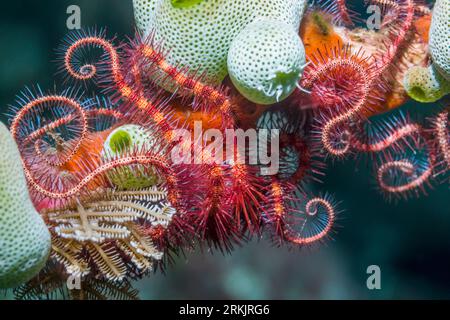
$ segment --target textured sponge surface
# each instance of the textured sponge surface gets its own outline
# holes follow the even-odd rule
[[[300,38],[293,28],[285,23],[270,19],[262,19],[254,22],[245,28],[232,43],[228,56],[228,67],[232,81],[239,91],[247,98],[253,102],[263,104],[272,104],[282,100],[292,93],[301,76],[302,69],[305,63],[305,51]]]
[[[450,0],[437,0],[434,7],[432,21],[430,29],[430,50],[434,63],[436,67],[446,79],[448,81],[450,81]]]
[[[298,30],[305,6],[306,0],[204,0],[191,6],[183,7],[174,6],[172,0],[160,0],[154,1],[134,0],[136,22],[138,26],[146,26],[146,33],[155,32],[155,41],[163,41],[166,49],[170,49],[167,59],[170,63],[175,65],[186,66],[205,75],[205,81],[211,84],[219,84],[227,74],[227,56],[231,43],[246,26],[257,19],[263,17],[267,17],[283,21],[291,25],[293,29]]]
[[[21,163],[19,152],[15,143],[7,128],[0,122],[0,239],[0,288],[15,287],[29,280],[38,273],[45,264],[47,260],[51,245],[50,234],[44,222],[33,206],[28,191]]]

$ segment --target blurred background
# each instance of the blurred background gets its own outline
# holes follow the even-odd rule
[[[369,299],[401,299],[420,298],[427,299],[450,299],[450,193],[447,185],[436,186],[419,199],[389,203],[377,192],[371,170],[361,163],[355,170],[355,164],[351,159],[341,163],[329,163],[325,183],[316,189],[332,193],[340,202],[343,209],[337,231],[326,245],[317,248],[304,250],[291,250],[273,247],[267,240],[256,241],[237,249],[230,255],[193,252],[179,258],[174,266],[168,268],[166,274],[158,273],[136,283],[143,299]],[[38,84],[45,90],[62,90],[63,86],[56,74],[55,50],[68,31],[66,25],[66,10],[69,5],[76,4],[81,8],[82,27],[107,27],[108,36],[117,35],[119,41],[134,34],[132,0],[49,0],[31,1],[16,0],[2,2],[0,12],[0,120],[5,122],[8,105],[14,103],[15,96],[26,86]],[[366,286],[367,275],[366,270],[369,265],[378,265],[381,269],[381,290],[368,290]],[[417,105],[411,103],[401,108],[421,118],[430,113],[437,106]],[[362,11],[361,1],[350,1]]]

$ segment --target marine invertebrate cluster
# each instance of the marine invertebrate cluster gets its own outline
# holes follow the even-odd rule
[[[414,9],[412,19],[408,25],[399,23],[406,17],[405,3],[389,1],[371,1],[370,5],[377,7],[382,15],[379,28],[344,27],[343,17],[349,16],[347,6],[337,5],[337,1],[331,1],[335,5],[330,7],[325,5],[326,11],[330,12],[331,16],[321,11],[314,11],[306,17],[307,22],[302,27],[301,35],[305,40],[308,58],[313,59],[318,54],[318,50],[322,53],[325,49],[338,48],[347,45],[353,54],[359,54],[362,50],[367,57],[381,58],[380,53],[390,50],[393,54],[391,64],[388,63],[382,73],[385,83],[382,91],[377,94],[384,97],[366,108],[366,116],[382,113],[396,108],[402,105],[407,101],[408,97],[404,87],[404,76],[412,66],[426,66],[428,62],[428,32],[431,18],[429,9],[416,2],[413,3]],[[393,40],[398,34],[402,35],[403,41],[398,41],[395,46]],[[337,26],[333,25],[332,21],[341,21]],[[354,17],[355,22],[360,21],[362,17]],[[354,12],[350,15],[355,16]]]
[[[379,50],[375,56],[368,56],[360,49],[356,53],[346,46],[320,52],[307,69],[301,83],[304,88],[311,90],[311,97],[317,105],[317,139],[319,148],[324,148],[330,156],[341,158],[352,153],[367,153],[376,155],[380,163],[377,168],[377,180],[382,191],[389,196],[401,196],[419,192],[432,179],[437,167],[435,156],[441,152],[432,146],[434,138],[429,136],[420,124],[410,122],[401,118],[376,129],[367,124],[367,114],[373,113],[373,107],[383,102],[386,90],[391,82],[385,74],[402,53],[408,41],[409,30],[414,27],[412,22],[416,13],[415,1],[405,1],[395,2],[395,13],[400,19],[398,25],[391,27],[395,32],[390,33],[390,40],[385,50]],[[423,151],[411,156],[403,151],[410,149]],[[368,129],[373,133],[369,136],[365,133]],[[418,160],[420,153],[424,159]]]
[[[189,90],[206,104],[205,113],[221,107],[225,121],[224,128],[233,126],[234,116],[229,110],[233,104],[225,94],[190,77],[165,62],[163,55],[147,41],[132,42],[123,58],[110,42],[98,35],[81,35],[67,48],[63,61],[71,65],[67,71],[79,80],[88,80],[94,77],[94,73],[80,77],[87,69],[106,74],[99,81],[108,90],[117,93],[113,98],[115,106],[100,104],[95,99],[79,102],[83,99],[72,92],[56,95],[25,93],[11,121],[11,131],[22,153],[24,167],[34,202],[41,208],[53,235],[52,259],[63,268],[63,274],[82,277],[115,281],[123,280],[125,276],[141,276],[151,269],[151,259],[160,259],[163,255],[198,240],[222,250],[231,250],[233,245],[272,227],[270,210],[274,193],[265,186],[267,179],[259,175],[256,167],[238,163],[174,164],[169,156],[176,146],[190,147],[190,142],[173,140],[173,130],[177,124],[168,117],[167,107],[160,99],[148,97],[156,91],[150,83],[144,88],[134,72],[135,68],[126,68],[122,65],[153,67],[147,63],[153,61],[155,67],[164,66],[160,70],[178,81],[177,85]],[[80,66],[78,70],[71,66],[77,65],[74,51],[79,45],[100,45],[106,50],[107,58],[101,68]],[[164,198],[170,209],[149,207],[149,196],[160,206]],[[154,176],[158,177],[158,190],[149,190],[139,180],[154,184]],[[284,241],[301,244],[300,233],[293,242],[282,232],[277,236]],[[314,239],[320,240],[326,233],[318,232]],[[94,118],[101,130],[91,126]],[[99,126],[99,115],[107,117]],[[292,197],[292,201],[301,202],[305,199]],[[289,228],[286,221],[279,229]],[[86,149],[86,144],[94,143],[92,147]]]
[[[444,110],[424,125],[401,115],[379,125],[368,117],[399,104],[393,97],[405,70],[395,64],[427,60],[426,46],[415,37],[414,18],[430,16],[427,8],[413,0],[372,1],[383,6],[386,17],[383,30],[370,32],[352,28],[355,15],[343,1],[330,1],[323,7],[309,8],[300,31],[305,1],[271,1],[264,7],[257,1],[135,1],[137,24],[142,34],[118,46],[102,32],[84,31],[69,34],[60,51],[61,71],[75,88],[80,85],[101,91],[96,98],[87,98],[81,90],[70,89],[58,94],[45,94],[38,88],[24,91],[11,111],[11,133],[18,146],[32,201],[44,219],[52,236],[50,259],[40,276],[17,290],[20,295],[50,295],[70,277],[79,277],[87,291],[60,292],[75,297],[114,292],[129,293],[128,279],[143,277],[157,266],[164,267],[174,255],[199,245],[225,252],[250,239],[267,235],[278,245],[301,247],[319,243],[331,236],[340,211],[338,203],[329,195],[309,195],[307,184],[321,181],[327,158],[345,159],[350,155],[369,155],[375,165],[374,177],[382,193],[391,199],[424,193],[429,184],[446,180],[449,167],[448,110]],[[262,159],[251,164],[249,159],[260,152],[260,144],[239,148],[236,135],[230,148],[215,140],[194,138],[197,122],[219,135],[242,128],[273,129],[269,145],[279,143],[277,156],[279,171],[265,176]],[[215,160],[226,149],[231,151],[232,159]],[[367,43],[356,40],[358,34],[369,35]],[[91,49],[103,50],[102,56],[90,56]],[[48,283],[34,283],[50,273]],[[232,81],[222,81],[228,72]]]

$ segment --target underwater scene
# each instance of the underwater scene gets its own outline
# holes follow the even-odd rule
[[[0,17],[0,300],[309,300],[450,299],[450,96],[450,0],[82,0],[34,1],[16,0],[1,4]]]

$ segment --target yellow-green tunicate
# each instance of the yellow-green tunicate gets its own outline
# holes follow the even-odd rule
[[[417,101],[424,103],[429,103],[437,101],[450,92],[450,84],[435,68],[433,64],[429,67],[422,67],[416,66],[409,69],[405,75],[404,84],[405,89],[410,97]]]
[[[133,0],[136,23],[145,35],[153,33],[156,42],[162,41],[163,49],[169,50],[166,59],[170,64],[188,68],[197,74],[202,74],[205,82],[214,85],[220,84],[228,73],[227,60],[230,48],[234,40],[239,36],[244,38],[247,27],[260,19],[269,19],[284,23],[290,27],[289,34],[283,35],[279,40],[280,42],[298,32],[301,20],[307,4],[307,0],[204,0],[200,1],[182,0]],[[280,55],[275,62],[271,54],[270,61],[260,60],[259,68],[263,69],[266,63],[273,64],[279,63],[280,69],[284,64],[284,57]],[[267,44],[267,48],[274,49],[274,44],[277,40],[266,37],[260,39],[269,43],[261,43],[260,48]],[[284,75],[279,76],[280,83],[284,83]],[[288,47],[296,50],[301,46],[297,45]],[[170,85],[165,85],[165,89],[175,89]],[[296,52],[289,52],[289,57],[295,56]],[[300,41],[297,35],[296,42]],[[249,32],[255,31],[249,28]],[[248,57],[242,57],[243,61]]]
[[[51,239],[50,234],[43,220],[32,204],[29,194],[26,181],[21,163],[21,158],[15,142],[6,127],[0,122],[0,240],[0,288],[13,288],[31,279],[40,271],[47,261],[51,246]]]
[[[136,152],[147,151],[159,146],[154,146],[154,140],[151,133],[141,126],[128,124],[120,127],[111,132],[104,144],[102,154],[104,159],[108,160],[116,157],[125,156]],[[160,179],[157,173],[153,168],[145,167],[141,165],[132,165],[123,167],[117,168],[108,173],[108,177],[115,186],[126,190],[146,188],[158,184]]]
[[[294,91],[301,77],[303,68],[305,64],[305,50],[302,42],[294,28],[286,23],[270,19],[262,19],[252,23],[241,32],[232,43],[228,56],[228,67],[231,79],[233,83],[243,96],[253,102],[261,104],[273,104],[285,99]]]

